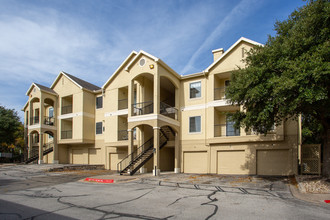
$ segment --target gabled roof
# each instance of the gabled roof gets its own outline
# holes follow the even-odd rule
[[[104,89],[112,80],[120,71],[124,66],[130,59],[138,54],[136,51],[132,51],[122,63],[115,71],[107,81],[102,87]]]
[[[85,81],[81,79],[67,73],[63,71],[62,70],[55,80],[52,85],[51,87],[52,89],[63,74],[66,77],[81,89],[85,89],[90,91],[95,92],[101,89],[101,88],[95,85]]]
[[[202,72],[208,73],[212,67],[213,67],[218,63],[228,54],[239,44],[242,42],[246,42],[257,46],[264,46],[264,45],[252,40],[242,37],[237,41],[221,56],[208,67]]]
[[[133,64],[134,63],[135,63],[140,56],[140,55],[144,55],[148,57],[156,62],[160,64],[166,69],[173,74],[178,78],[181,78],[181,76],[175,71],[170,67],[163,61],[161,59],[154,56],[142,50],[140,50],[138,54],[133,58],[135,59],[132,59],[130,63],[126,66],[125,70],[128,71],[128,70]]]
[[[57,95],[57,93],[52,89],[42,85],[36,83],[32,83],[26,94],[27,96],[31,91],[33,87],[35,87],[39,90],[42,91],[55,95]]]

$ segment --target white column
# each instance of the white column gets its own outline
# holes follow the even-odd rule
[[[160,136],[159,131],[160,133],[160,128],[158,127],[154,127],[154,158],[153,156],[154,160],[153,173],[154,176],[158,176],[160,173],[160,145],[159,147]]]
[[[41,132],[39,132],[39,157],[38,164],[42,164],[44,163],[43,158],[43,133]]]
[[[179,143],[179,136],[177,132],[175,135],[175,166],[174,171],[175,173],[179,173],[181,172],[180,163],[180,151],[179,146],[180,148]]]

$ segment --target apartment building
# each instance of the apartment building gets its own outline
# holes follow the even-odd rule
[[[117,170],[121,173],[152,172],[156,175],[163,171],[191,173],[239,174],[262,175],[289,175],[297,173],[300,129],[297,121],[291,120],[284,122],[266,135],[234,128],[233,123],[226,113],[241,110],[240,106],[230,105],[225,96],[225,89],[229,84],[232,71],[245,65],[242,61],[250,49],[261,44],[242,37],[226,51],[219,49],[212,51],[214,60],[203,72],[186,75],[180,75],[160,59],[143,51],[138,52],[132,51],[103,86],[99,87],[64,72],[60,73],[50,88],[33,82],[27,93],[28,100],[23,109],[25,113],[25,125],[29,150],[29,162],[36,160],[41,163],[100,164],[111,170]]]

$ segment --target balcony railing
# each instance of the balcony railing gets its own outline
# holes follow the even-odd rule
[[[67,114],[72,113],[72,105],[68,105],[66,106],[62,106],[61,113],[63,114]]]
[[[215,125],[214,126],[214,137],[218,137],[233,136],[240,136],[240,129],[235,129],[232,124],[217,124]]]
[[[31,125],[38,124],[39,124],[39,116],[35,116],[30,118]]]
[[[133,112],[133,116],[142,115],[153,113],[153,101],[147,101],[149,102],[144,102],[133,104],[132,103]]]
[[[225,95],[225,91],[226,87],[218,87],[220,88],[215,88],[214,91],[214,100],[221,100],[226,99]]]
[[[72,130],[67,130],[65,131],[61,131],[61,139],[72,139]]]
[[[55,123],[55,119],[56,118],[52,117],[45,116],[44,119],[44,123],[45,125],[49,125],[53,126]]]
[[[160,114],[164,115],[173,119],[177,120],[178,118],[177,119],[178,114],[178,110],[176,108],[169,105],[163,102],[160,102]]]
[[[128,107],[128,99],[120,99],[122,100],[118,100],[118,110],[127,109]]]

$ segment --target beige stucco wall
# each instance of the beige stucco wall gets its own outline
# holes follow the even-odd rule
[[[214,124],[226,124],[225,113],[241,109],[237,106],[231,106],[223,100],[215,100],[214,89],[225,86],[225,81],[230,79],[231,71],[243,66],[244,51],[248,51],[253,45],[243,41],[238,44],[207,72],[184,77],[180,77],[161,62],[158,62],[146,54],[132,55],[116,73],[101,91],[96,93],[82,89],[62,75],[53,87],[58,97],[32,90],[29,100],[37,97],[42,100],[46,98],[50,98],[55,101],[56,116],[60,116],[56,123],[58,142],[59,163],[104,164],[107,169],[116,169],[117,163],[127,155],[129,145],[127,140],[118,141],[118,130],[137,128],[137,139],[133,141],[134,148],[138,147],[154,135],[154,130],[166,125],[170,126],[178,133],[176,145],[172,141],[160,151],[160,170],[171,170],[180,167],[182,172],[197,173],[244,174],[279,175],[297,174],[298,123],[294,121],[285,122],[268,135],[248,135],[242,127],[239,136],[224,136],[216,137],[214,131]],[[157,109],[158,101],[170,100],[173,104],[173,92],[175,96],[174,103],[178,110],[178,120],[169,119],[164,116],[160,117],[156,111],[151,114],[136,117],[131,115],[133,98],[130,92],[136,90],[137,102],[154,101],[154,109]],[[72,96],[73,114],[61,115],[62,98]],[[189,133],[189,117],[201,116],[201,132]],[[201,98],[190,98],[190,83],[201,81]],[[40,102],[35,102],[31,108],[28,104],[24,110],[26,116],[29,111],[37,109],[47,115],[47,109],[40,108]],[[73,133],[72,139],[61,140],[61,130],[72,129]],[[118,99],[128,98],[128,109],[118,110]],[[169,94],[166,87],[160,88],[161,80],[172,83],[175,89]],[[103,96],[103,108],[97,110],[95,103],[98,96]],[[104,130],[101,134],[95,134],[96,122],[102,122]],[[154,167],[152,159],[143,167],[150,173]],[[50,154],[44,157],[44,161],[51,163],[53,156]],[[139,62],[142,57],[146,62],[144,66],[140,66]],[[178,167],[174,166],[177,154]],[[43,132],[39,129],[35,128],[31,131]],[[46,138],[43,142],[49,142]]]

